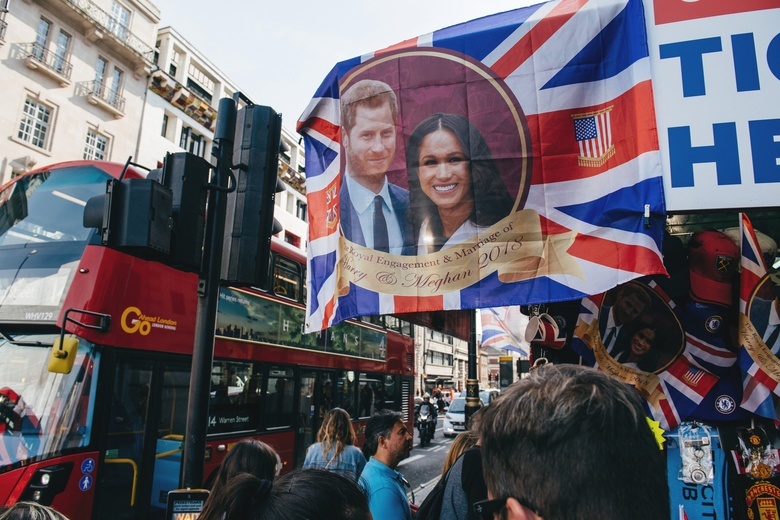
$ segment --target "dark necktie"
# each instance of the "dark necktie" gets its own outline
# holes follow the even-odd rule
[[[774,352],[775,351],[774,347],[780,335],[780,325],[774,327],[774,329],[769,336],[765,342],[767,347]]]
[[[383,200],[381,196],[377,195],[374,200],[373,228],[374,236],[374,249],[383,252],[389,252],[389,246],[387,225],[383,210]]]
[[[615,336],[616,328],[614,327],[612,328],[611,328],[607,334],[604,344],[608,351],[610,350],[610,345],[613,340]]]

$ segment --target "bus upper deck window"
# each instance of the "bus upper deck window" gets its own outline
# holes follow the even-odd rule
[[[297,301],[300,301],[302,282],[300,267],[296,262],[279,256],[275,258],[273,278],[273,290],[274,294]]]

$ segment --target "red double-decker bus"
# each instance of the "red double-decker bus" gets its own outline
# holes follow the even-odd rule
[[[163,516],[168,491],[179,487],[197,301],[198,275],[100,245],[96,230],[83,227],[83,212],[87,199],[105,192],[107,180],[122,175],[123,165],[86,161],[56,164],[15,178],[0,191],[0,506],[31,499],[52,506],[72,518],[154,518]],[[320,334],[304,334],[305,260],[298,250],[274,240],[268,288],[220,288],[210,395],[205,471],[207,482],[234,442],[247,437],[263,439],[279,452],[284,472],[302,463],[306,448],[313,442],[323,413],[336,405],[349,411],[360,433],[369,414],[380,408],[400,409],[411,430],[413,351],[412,326],[404,320],[389,316],[346,322]],[[78,342],[74,368],[67,374],[49,372],[48,363],[62,329]],[[124,178],[141,178],[145,172],[130,166]]]

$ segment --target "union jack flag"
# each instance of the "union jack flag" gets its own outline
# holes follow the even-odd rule
[[[643,5],[641,0],[557,0],[502,13],[446,28],[335,65],[298,121],[298,131],[305,136],[309,218],[307,331],[320,330],[353,316],[547,303],[576,300],[605,290],[645,274],[665,274],[660,252],[665,212]],[[426,277],[419,273],[429,256],[382,255],[356,248],[341,235],[336,195],[342,188],[340,89],[364,76],[385,81],[395,93],[399,103],[398,145],[389,182],[407,188],[403,141],[421,119],[435,112],[456,112],[482,124],[479,129],[491,146],[507,134],[505,120],[515,121],[511,143],[524,142],[521,154],[492,153],[506,170],[524,173],[501,175],[515,202],[511,215],[488,230],[480,229],[470,248],[457,248],[463,256],[473,253],[474,261],[446,278],[443,251],[438,252],[439,266]],[[383,282],[416,275],[419,285],[405,291],[378,285],[379,273]],[[534,231],[490,242],[491,235],[529,224]],[[436,74],[461,66],[461,83],[447,81]],[[523,240],[519,256],[502,255],[500,247],[515,244]],[[377,272],[376,264],[400,266],[389,275]],[[432,99],[424,89],[438,88],[447,93]],[[651,218],[643,219],[646,205]]]
[[[480,310],[482,333],[482,348],[491,346],[500,350],[512,350],[519,353],[527,358],[530,354],[529,344],[522,339],[521,331],[528,322],[528,317],[521,313],[519,307],[514,307],[489,308]]]
[[[773,394],[780,395],[780,388],[777,381],[762,368],[746,347],[746,340],[750,340],[744,328],[750,321],[748,314],[748,303],[751,299],[751,295],[768,271],[756,234],[747,215],[741,212],[740,217],[741,270],[740,279],[740,335],[741,345],[738,352],[738,362],[743,372],[743,395],[741,407],[763,417],[777,420],[777,416]]]

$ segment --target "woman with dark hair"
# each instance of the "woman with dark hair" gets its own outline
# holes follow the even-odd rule
[[[303,468],[306,469],[310,468],[321,469],[336,472],[349,477],[356,481],[366,464],[366,459],[360,449],[354,446],[355,434],[348,412],[340,408],[332,408],[326,415],[317,435],[317,443],[311,445],[307,450]]]
[[[242,474],[235,477],[229,482],[227,489],[228,501],[223,511],[225,520],[307,520],[311,519],[334,520],[367,520],[371,518],[367,498],[354,481],[337,473],[314,469],[296,470],[273,481],[258,478],[250,474]]]
[[[628,340],[627,344],[617,343],[616,350],[612,352],[612,357],[621,364],[647,372],[654,372],[657,368],[660,356],[658,349],[653,347],[660,342],[658,336],[658,329],[653,325],[643,322],[632,324],[626,336]]]
[[[200,520],[221,520],[230,498],[230,492],[227,490],[232,479],[238,475],[248,473],[258,478],[271,481],[277,476],[281,466],[279,457],[275,450],[265,443],[254,439],[245,439],[235,444],[228,453],[217,471],[216,477],[209,496],[199,517]]]
[[[463,115],[438,113],[423,120],[412,133],[406,146],[406,159],[410,190],[410,212],[413,229],[416,234],[417,254],[424,254],[445,249],[468,239],[507,216],[512,210],[513,202],[503,182],[488,145],[477,129]]]
[[[21,501],[8,508],[0,509],[0,520],[68,520],[66,517],[51,507],[40,504],[36,502],[28,501]]]

